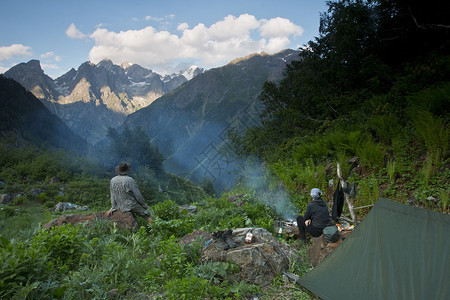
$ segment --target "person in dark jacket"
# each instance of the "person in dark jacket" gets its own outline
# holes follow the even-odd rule
[[[324,228],[331,225],[331,221],[328,209],[326,204],[321,197],[323,193],[319,188],[313,188],[311,191],[311,196],[313,201],[308,204],[305,211],[304,215],[302,217],[301,215],[297,217],[297,222],[300,233],[301,239],[306,242],[306,232],[308,232],[311,236],[316,237],[322,235]]]

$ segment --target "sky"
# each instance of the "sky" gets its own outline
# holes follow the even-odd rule
[[[318,36],[320,13],[327,11],[326,0],[184,0],[89,0],[0,0],[0,74],[20,63],[35,59],[39,60],[45,73],[54,79],[88,61],[96,64],[104,59],[110,59],[114,64],[135,63],[163,75],[179,71],[193,65],[208,69],[225,65],[234,59],[258,52],[275,53],[288,48],[299,49]]]

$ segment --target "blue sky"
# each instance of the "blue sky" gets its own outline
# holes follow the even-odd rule
[[[228,0],[224,1],[204,0],[181,1],[177,0],[92,0],[88,1],[52,0],[21,0],[7,1],[3,0],[1,4],[0,17],[0,74],[16,64],[34,59],[40,60],[45,73],[54,78],[59,76],[87,61],[96,63],[105,58],[111,59],[116,65],[124,62],[135,63],[163,74],[178,71],[193,64],[207,69],[224,65],[233,59],[257,52],[275,53],[286,48],[297,49],[318,35],[320,13],[325,12],[327,8],[324,0]]]

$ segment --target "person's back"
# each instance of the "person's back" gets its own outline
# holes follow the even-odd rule
[[[122,212],[130,211],[135,208],[138,199],[143,199],[141,194],[134,179],[128,176],[124,175],[118,175],[111,179],[110,183],[111,199],[112,203],[115,203]]]
[[[304,215],[302,217],[301,215],[297,217],[297,224],[299,229],[301,240],[306,241],[306,232],[308,232],[311,236],[316,237],[320,236],[322,233],[324,228],[330,225],[331,221],[327,206],[325,202],[321,199],[322,191],[316,187],[311,190],[311,198],[314,200],[308,204],[305,211]]]
[[[306,219],[311,219],[311,225],[312,225],[317,228],[322,229],[330,225],[330,217],[329,213],[328,208],[325,202],[322,198],[317,198],[308,204],[309,208],[306,209],[307,215],[303,217]]]
[[[123,212],[131,212],[147,219],[148,223],[152,221],[151,215],[143,197],[134,179],[127,175],[131,170],[131,165],[130,165],[122,161],[115,169],[118,175],[112,178],[110,182],[111,204],[111,208],[108,212],[108,215],[119,209]]]

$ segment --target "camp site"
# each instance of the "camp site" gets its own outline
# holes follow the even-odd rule
[[[0,299],[214,300],[354,300],[450,300],[450,1],[342,0],[213,1],[209,0],[47,1],[1,1],[0,24]]]

